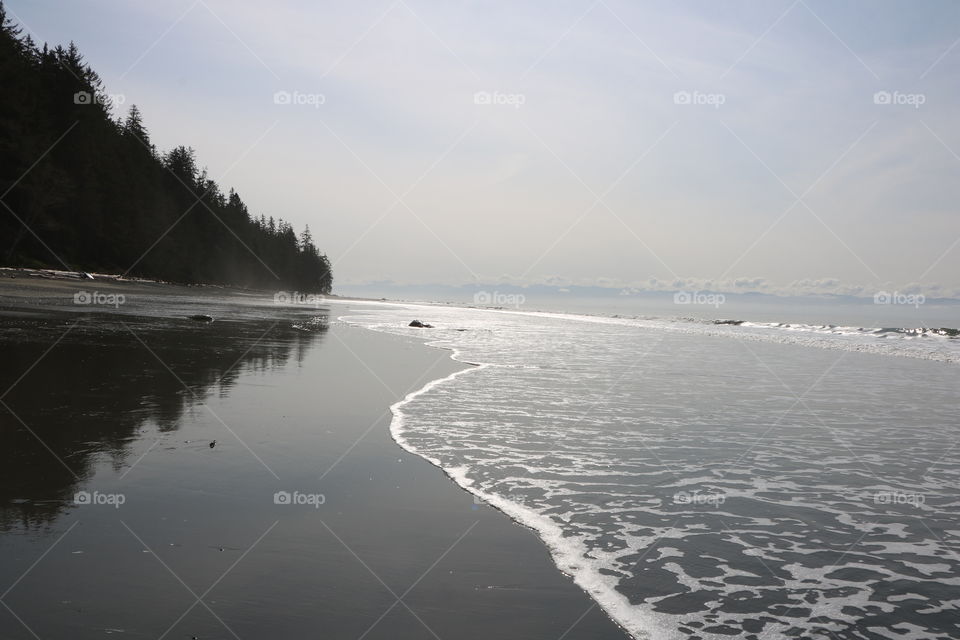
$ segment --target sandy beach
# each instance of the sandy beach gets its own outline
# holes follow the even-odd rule
[[[535,535],[458,488],[438,469],[399,448],[389,436],[390,405],[422,385],[463,367],[444,351],[423,346],[419,340],[382,335],[336,322],[336,316],[350,313],[349,305],[277,306],[270,297],[159,285],[17,278],[0,284],[0,350],[3,354],[2,467],[0,583],[9,586],[0,615],[0,635],[8,638],[55,637],[179,637],[554,638],[621,638],[626,636],[582,591],[558,571]],[[79,290],[104,296],[124,295],[123,304],[73,302]],[[194,312],[214,315],[212,324],[188,320]]]

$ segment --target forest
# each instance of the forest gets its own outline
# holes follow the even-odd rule
[[[232,187],[226,194],[199,164],[193,149],[182,145],[162,153],[152,142],[139,107],[132,105],[122,114],[114,113],[116,106],[96,72],[85,62],[77,47],[39,45],[8,18],[0,2],[0,260],[0,265],[113,273],[179,283],[204,283],[263,289],[289,288],[307,292],[329,293],[333,284],[329,259],[316,248],[309,226],[298,235],[288,222],[252,213]]]

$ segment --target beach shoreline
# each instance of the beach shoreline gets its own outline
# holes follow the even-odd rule
[[[643,637],[652,630],[653,624],[628,626],[632,622],[628,614],[631,606],[625,596],[610,589],[601,581],[588,579],[587,575],[571,568],[581,563],[588,551],[585,547],[572,554],[561,542],[564,536],[562,529],[548,518],[522,505],[478,489],[465,473],[445,466],[441,460],[416,449],[403,434],[403,427],[408,417],[402,409],[422,395],[441,385],[450,383],[460,376],[478,373],[494,365],[489,363],[473,362],[462,357],[462,353],[448,342],[441,339],[432,339],[427,336],[417,336],[426,347],[440,350],[449,354],[450,360],[466,366],[447,375],[430,381],[420,388],[410,392],[401,400],[390,406],[393,416],[390,425],[390,433],[396,444],[409,453],[419,457],[443,472],[446,477],[457,486],[482,501],[537,537],[549,552],[554,565],[600,607],[613,623],[633,637]],[[350,323],[351,315],[344,315],[337,319]]]
[[[112,287],[125,287],[131,290],[166,290],[171,292],[182,291],[194,292],[198,290],[210,292],[215,295],[219,293],[256,295],[273,295],[278,289],[253,288],[211,283],[182,283],[128,276],[121,274],[62,270],[43,268],[13,267],[0,267],[0,283],[17,280],[21,283],[33,283],[41,286],[45,282],[50,282],[54,288],[63,283],[77,283],[81,285],[104,285]],[[376,301],[371,298],[345,296],[329,293],[322,296],[333,300],[354,301]]]
[[[949,385],[954,364],[921,357],[895,357],[915,343],[906,337],[886,338],[886,352],[854,352],[843,342],[807,346],[768,339],[751,345],[706,331],[684,331],[636,322],[532,313],[504,313],[413,305],[372,311],[354,321],[374,331],[415,337],[453,354],[454,359],[479,365],[419,392],[414,402],[400,405],[401,419],[392,425],[396,441],[442,468],[454,481],[538,533],[551,550],[555,563],[635,637],[700,637],[699,632],[760,638],[770,634],[811,634],[826,630],[856,630],[884,624],[861,598],[883,599],[884,583],[856,582],[850,592],[839,591],[838,581],[855,582],[836,566],[878,565],[877,572],[898,570],[862,549],[854,553],[849,549],[868,537],[873,545],[888,541],[868,523],[882,517],[909,532],[912,553],[944,571],[948,550],[937,544],[951,524],[949,516],[929,530],[911,529],[909,510],[887,508],[891,484],[921,507],[928,501],[949,507],[953,498],[943,490],[952,468],[936,479],[921,475],[926,467],[895,464],[901,443],[930,448],[931,430],[946,439],[954,425],[941,408],[953,401]],[[765,437],[791,409],[789,390],[809,384],[832,372],[830,383],[808,401],[823,418],[814,425],[795,415],[787,425],[793,438]],[[799,584],[843,611],[828,621],[784,614],[784,604]],[[903,393],[918,410],[888,426],[874,397]],[[823,539],[822,527],[837,537],[824,546],[821,576],[803,572],[806,550]],[[915,624],[943,630],[950,620],[891,600]],[[859,450],[831,449],[832,442],[815,444],[823,427],[860,441]],[[927,588],[923,577],[907,570],[898,573],[898,597]],[[889,480],[861,468],[861,455],[890,459]],[[764,542],[788,527],[795,542],[772,555]],[[939,583],[920,608],[950,601],[952,587]],[[427,331],[408,328],[403,320],[414,315],[436,327]],[[824,497],[797,505],[797,486],[807,494]],[[791,461],[784,470],[766,468],[769,459]],[[739,471],[745,441],[753,458]],[[812,524],[797,520],[797,513],[808,513]],[[871,417],[850,424],[849,414]],[[696,380],[696,385],[678,385],[676,380]],[[681,410],[691,417],[677,424]],[[717,445],[704,445],[704,433]]]
[[[329,320],[332,313],[350,312],[350,303],[314,307],[274,305],[268,296],[215,295],[165,286],[110,283],[103,290],[128,295],[122,307],[95,308],[73,303],[74,280],[0,280],[0,349],[9,363],[2,388],[16,384],[5,401],[39,438],[35,439],[6,412],[1,412],[8,454],[21,462],[7,467],[19,480],[6,484],[0,574],[9,584],[27,572],[6,601],[31,630],[10,616],[0,617],[4,637],[79,635],[107,628],[155,634],[175,620],[184,590],[171,584],[158,558],[189,585],[208,585],[237,562],[208,604],[242,637],[300,637],[320,626],[333,635],[411,638],[429,636],[426,626],[442,637],[507,637],[625,638],[625,633],[554,564],[540,539],[501,512],[479,503],[420,457],[406,452],[390,437],[391,407],[425,384],[463,370],[463,365],[414,338],[387,336]],[[290,511],[271,500],[277,491],[302,492],[319,488],[326,498],[322,508]],[[176,625],[172,632],[211,637],[224,629],[199,606]],[[117,510],[78,506],[70,501],[77,491],[122,493],[125,503]],[[61,472],[62,485],[44,487],[30,478],[62,465],[36,439],[43,440],[77,477]],[[214,316],[214,323],[195,323],[187,318],[194,309]],[[63,539],[33,570],[30,565],[62,535]],[[110,574],[76,562],[109,562]],[[55,389],[43,382],[54,371],[60,371]],[[254,545],[273,520],[278,524]],[[65,442],[53,437],[69,427]],[[93,389],[112,388],[107,397]]]

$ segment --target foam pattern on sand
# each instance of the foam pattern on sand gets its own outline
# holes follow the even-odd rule
[[[957,369],[947,358],[890,357],[881,349],[854,349],[768,339],[722,339],[738,327],[666,327],[641,321],[439,308],[395,307],[344,318],[371,329],[424,337],[453,350],[456,359],[481,365],[428,384],[396,405],[392,433],[400,445],[442,467],[457,483],[538,532],[559,565],[635,638],[944,638],[960,636],[960,555],[960,462],[957,449]],[[436,325],[430,331],[405,327],[413,316]]]

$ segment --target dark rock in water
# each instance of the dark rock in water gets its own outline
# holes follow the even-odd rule
[[[206,314],[197,314],[188,316],[189,319],[200,322],[214,322],[214,318],[211,316]]]
[[[715,320],[713,324],[722,325],[731,325],[738,326],[740,325],[745,321],[741,320]]]
[[[433,328],[433,325],[428,324],[422,322],[418,320],[414,320],[410,322],[409,327],[424,328]]]
[[[211,449],[215,447],[216,443],[216,440],[215,440],[211,442],[210,441],[209,446]]]

